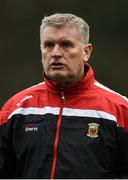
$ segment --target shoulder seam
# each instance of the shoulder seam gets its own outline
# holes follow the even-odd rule
[[[128,102],[128,98],[127,97],[120,94],[114,91],[107,87],[96,81],[95,80],[94,85],[102,89],[117,95],[121,97],[126,101]]]

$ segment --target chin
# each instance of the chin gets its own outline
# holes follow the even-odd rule
[[[67,80],[67,78],[60,76],[54,76],[56,77],[51,77],[51,79],[57,82],[62,83],[66,82]]]
[[[72,82],[70,81],[74,80],[75,76],[75,74],[68,71],[62,70],[64,71],[60,70],[53,70],[55,71],[51,70],[53,71],[49,71],[46,75],[48,78],[54,81],[61,83]]]
[[[61,83],[67,82],[68,79],[69,81],[69,77],[66,75],[65,75],[58,73],[54,73],[56,74],[51,74],[47,76],[48,78],[54,81]]]

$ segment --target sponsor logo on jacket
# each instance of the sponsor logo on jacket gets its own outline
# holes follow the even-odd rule
[[[38,128],[44,123],[42,122],[38,122],[34,123],[27,123],[25,126],[25,132],[29,132],[28,131],[30,132],[31,131],[38,131]]]

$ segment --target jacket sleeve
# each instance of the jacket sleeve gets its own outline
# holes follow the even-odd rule
[[[4,108],[0,111],[0,179],[5,178],[14,178],[15,170],[16,163],[13,149],[12,142],[12,138],[11,138],[12,136],[11,125],[9,121],[8,120],[9,111]]]
[[[128,105],[126,106],[122,106],[119,112],[118,117],[118,121],[123,123],[120,123],[122,127],[120,128],[118,128],[118,135],[117,133],[118,139],[118,165],[117,163],[118,169],[117,168],[119,176],[118,178],[121,179],[128,179]]]
[[[10,98],[4,105],[0,112],[0,179],[3,178],[16,178],[17,160],[15,151],[14,146],[13,138],[14,128],[14,119],[13,115],[11,118],[11,115],[15,110],[19,108],[20,100],[24,98],[24,93],[18,93]]]

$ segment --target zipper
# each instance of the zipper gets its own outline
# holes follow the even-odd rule
[[[54,144],[54,150],[53,159],[52,166],[51,170],[50,179],[54,179],[55,171],[56,167],[57,157],[58,146],[60,133],[60,129],[62,121],[62,117],[63,107],[66,101],[65,102],[64,89],[62,88],[60,89],[61,101],[63,103],[61,103],[59,115],[57,122],[56,132]]]
[[[60,88],[60,91],[62,103],[63,105],[67,102],[66,101],[64,93],[64,89],[62,88]]]

